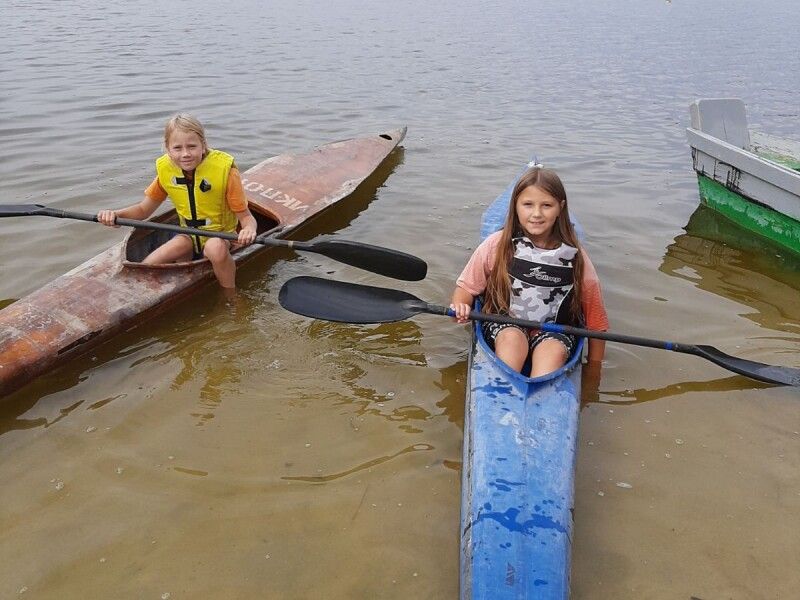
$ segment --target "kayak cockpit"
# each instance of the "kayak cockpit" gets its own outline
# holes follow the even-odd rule
[[[570,355],[564,365],[555,371],[535,378],[530,378],[531,364],[530,360],[526,359],[521,374],[504,363],[495,353],[485,338],[480,322],[476,321],[473,325],[474,331],[474,342],[482,347],[486,354],[500,371],[510,380],[516,381],[523,385],[534,384],[554,379],[572,371],[581,360],[585,344],[585,338],[578,337]],[[480,312],[483,302],[483,297],[479,297],[476,301],[475,310]]]
[[[178,234],[174,232],[138,228],[132,230],[127,236],[124,243],[124,255],[123,264],[127,267],[153,269],[167,269],[182,268],[208,262],[206,258],[188,261],[153,265],[142,264],[143,259],[157,248],[165,243]],[[250,209],[257,222],[257,235],[261,235],[281,228],[281,224],[278,218],[261,207],[250,203]],[[176,211],[174,209],[156,217],[152,221],[174,225],[180,225]],[[233,250],[234,254],[242,250],[241,248]]]

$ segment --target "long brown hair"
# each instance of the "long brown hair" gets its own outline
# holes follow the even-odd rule
[[[573,323],[578,323],[582,320],[581,292],[583,273],[583,261],[580,243],[574,228],[570,220],[566,193],[563,184],[555,171],[537,166],[533,166],[523,173],[513,189],[505,222],[497,249],[495,263],[489,276],[484,296],[484,311],[488,313],[508,313],[511,293],[509,269],[514,253],[513,238],[525,234],[518,218],[516,207],[518,197],[527,188],[533,186],[540,188],[559,202],[561,209],[553,228],[554,235],[560,243],[565,243],[578,249],[573,264],[574,285],[572,299],[569,312]]]

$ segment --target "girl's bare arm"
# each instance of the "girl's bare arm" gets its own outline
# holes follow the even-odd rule
[[[114,226],[117,218],[124,218],[140,220],[146,219],[153,214],[160,204],[160,203],[144,195],[142,200],[138,203],[119,210],[102,210],[98,212],[98,222],[108,226]]]
[[[468,292],[459,286],[456,286],[451,299],[450,307],[454,310],[456,314],[454,318],[459,323],[464,323],[468,321],[468,316],[474,302],[474,297]]]

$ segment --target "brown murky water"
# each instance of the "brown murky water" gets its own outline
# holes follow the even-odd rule
[[[605,290],[613,330],[622,333],[712,345],[728,353],[769,363],[800,366],[799,259],[749,238],[697,204],[697,190],[684,137],[689,102],[698,96],[742,96],[755,127],[800,140],[796,96],[800,81],[800,57],[792,46],[799,19],[788,1],[625,4],[500,3],[492,7],[411,2],[390,6],[242,3],[220,16],[219,6],[201,2],[174,5],[188,20],[165,18],[161,3],[11,2],[6,14],[0,107],[4,203],[33,202],[88,212],[132,202],[150,179],[164,119],[185,109],[204,119],[212,144],[232,152],[245,169],[264,157],[400,125],[410,127],[402,149],[337,212],[304,229],[306,240],[325,233],[413,252],[429,261],[429,277],[414,284],[391,281],[311,255],[265,254],[239,272],[240,296],[230,307],[211,285],[199,297],[39,379],[0,403],[0,598],[454,598],[458,593],[460,470],[467,331],[432,315],[382,326],[337,325],[304,319],[279,309],[276,296],[282,282],[300,273],[405,289],[431,302],[446,302],[456,275],[476,243],[480,213],[533,153],[561,172]],[[800,584],[796,569],[800,549],[800,393],[754,383],[697,358],[630,346],[609,345],[600,394],[582,410],[576,493],[573,598],[791,598]],[[9,303],[100,252],[124,235],[92,224],[28,218],[0,221],[0,300]]]

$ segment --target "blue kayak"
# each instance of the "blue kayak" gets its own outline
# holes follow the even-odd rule
[[[574,479],[577,442],[580,388],[580,359],[585,339],[579,338],[575,351],[563,368],[546,376],[531,379],[514,371],[500,361],[488,346],[476,321],[468,368],[463,453],[460,577],[461,599],[560,599],[569,597]],[[484,212],[480,240],[502,228],[513,188],[513,184]]]

